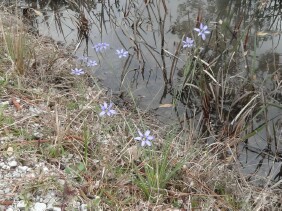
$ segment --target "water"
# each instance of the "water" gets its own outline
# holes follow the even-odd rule
[[[282,89],[275,90],[281,82],[282,47],[280,43],[281,31],[281,7],[279,1],[272,1],[260,4],[255,1],[249,1],[239,0],[235,1],[221,0],[206,1],[172,0],[131,1],[127,0],[113,1],[63,1],[35,1],[27,0],[20,3],[21,10],[30,12],[30,24],[36,33],[50,37],[66,45],[73,45],[73,56],[87,56],[97,61],[100,65],[91,69],[92,73],[102,81],[103,85],[114,93],[129,92],[134,96],[137,103],[143,110],[152,112],[165,124],[183,123],[184,119],[195,118],[200,121],[203,116],[201,99],[197,92],[190,92],[189,97],[183,97],[177,101],[172,100],[184,79],[182,75],[189,54],[189,50],[176,51],[183,37],[192,36],[198,18],[213,30],[213,36],[226,41],[216,44],[214,39],[201,43],[206,50],[205,59],[211,63],[217,52],[225,48],[231,50],[226,58],[230,59],[228,67],[227,79],[236,86],[242,82],[248,84],[246,77],[253,78],[255,89],[252,96],[264,94],[267,102],[271,99],[271,103],[282,106]],[[250,175],[270,176],[277,181],[282,175],[281,159],[282,149],[282,114],[281,107],[273,106],[266,106],[260,105],[261,112],[253,112],[252,120],[248,122],[249,127],[246,131],[251,132],[265,122],[268,122],[262,129],[239,145],[239,151],[238,158],[243,172]],[[110,49],[101,54],[97,54],[92,47],[95,43],[106,42],[110,44]],[[79,36],[79,28],[85,17],[88,23],[89,31],[87,37]],[[126,58],[119,59],[115,51],[122,48],[128,50],[130,55]],[[219,65],[224,63],[224,58],[218,60],[218,66],[214,66],[215,75],[226,70]],[[232,108],[230,123],[245,105],[242,103],[237,110]],[[243,52],[231,58],[232,49],[236,45],[241,47],[236,50]],[[243,95],[239,93],[233,93],[229,95],[233,101]],[[220,116],[213,114],[211,118],[215,125]],[[174,72],[171,83],[165,83],[170,77],[171,70]],[[243,93],[253,89],[245,88]],[[230,109],[228,102],[226,112]],[[218,125],[219,131],[223,125]],[[214,103],[211,98],[210,104]],[[237,44],[240,39],[242,43]]]

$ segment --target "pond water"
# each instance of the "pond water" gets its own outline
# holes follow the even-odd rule
[[[102,1],[88,0],[83,1],[73,0],[58,1],[52,0],[28,0],[20,2],[18,6],[27,18],[34,31],[39,34],[49,36],[61,43],[74,46],[72,54],[77,57],[86,56],[96,61],[98,65],[88,70],[102,81],[103,85],[108,88],[113,95],[121,95],[129,92],[144,111],[152,112],[165,124],[182,124],[186,119],[192,118],[201,121],[206,117],[203,104],[203,96],[191,90],[191,83],[195,82],[194,87],[200,86],[199,77],[184,83],[187,70],[187,59],[192,63],[198,58],[191,59],[192,49],[182,49],[182,40],[188,36],[195,39],[195,45],[201,47],[201,59],[210,64],[214,72],[206,76],[208,82],[205,90],[213,90],[220,89],[227,80],[229,89],[234,89],[229,96],[230,103],[226,102],[222,108],[222,112],[211,114],[209,120],[215,124],[221,118],[231,126],[243,115],[249,116],[243,119],[249,126],[243,143],[239,144],[238,156],[243,172],[249,175],[259,175],[263,177],[270,175],[272,179],[276,181],[282,178],[282,100],[281,79],[282,71],[281,18],[282,5],[276,1],[226,0],[207,0],[203,1],[181,0],[106,0]],[[208,35],[206,41],[201,41],[194,30],[200,22],[204,23],[212,33]],[[110,48],[100,53],[96,52],[92,45],[102,42],[108,43]],[[243,102],[235,109],[236,100],[250,92],[252,94],[248,101]],[[116,49],[126,49],[129,53],[128,57],[119,58],[116,53]],[[218,106],[210,106],[216,102],[217,97],[211,97],[207,106],[211,111],[216,110]],[[228,118],[224,118],[224,113],[228,113]],[[4,1],[11,4],[15,1]],[[224,126],[218,123],[218,128]],[[244,111],[241,116],[239,111]],[[251,84],[251,88],[245,88]],[[217,95],[211,92],[211,96]],[[190,89],[186,90],[188,84]],[[250,108],[250,113],[246,112]]]

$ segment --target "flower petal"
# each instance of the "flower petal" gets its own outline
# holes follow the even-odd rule
[[[140,137],[135,137],[134,139],[138,141],[142,140],[142,138]]]
[[[199,32],[202,31],[198,28],[194,28],[195,31]]]
[[[140,137],[143,137],[144,136],[143,133],[142,134],[140,130],[138,130],[138,135],[139,133]]]
[[[153,140],[154,138],[154,136],[147,136],[147,138],[146,136],[147,140]]]
[[[113,115],[118,113],[114,110],[109,110],[109,112]]]
[[[204,27],[202,23],[200,25],[200,29],[203,30],[203,26]]]
[[[150,130],[148,130],[144,133],[145,137],[149,136],[150,132]]]
[[[108,107],[107,103],[105,101],[104,103],[104,109],[107,109]]]
[[[142,148],[143,147],[146,145],[146,141],[142,141],[141,144]]]
[[[113,105],[114,105],[111,101],[108,107],[109,110]]]

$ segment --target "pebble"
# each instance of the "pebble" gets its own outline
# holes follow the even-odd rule
[[[11,161],[9,161],[8,164],[10,167],[16,167],[17,165],[17,161],[13,160]]]
[[[24,200],[20,200],[22,201],[19,201],[16,205],[17,208],[22,209],[26,207],[26,204]]]
[[[34,211],[45,211],[47,207],[48,206],[44,203],[37,202],[37,204],[36,202],[31,210]]]
[[[10,170],[10,166],[6,165],[5,165],[1,167],[3,168],[1,169]]]
[[[25,173],[25,172],[29,171],[29,167],[25,166],[18,166],[18,170],[23,173]]]
[[[9,195],[13,190],[14,186],[14,182],[22,181],[27,180],[32,180],[36,178],[42,174],[46,174],[51,176],[52,174],[57,175],[53,171],[52,167],[48,166],[48,168],[44,162],[33,161],[31,166],[30,164],[26,165],[25,163],[18,161],[16,157],[10,156],[6,158],[0,158],[0,202],[2,196]],[[56,202],[59,202],[61,199],[54,190],[49,190],[48,193],[40,193],[34,197],[31,193],[26,193],[25,196],[27,198],[31,198],[33,203],[28,205],[25,200],[21,200],[22,198],[15,197],[13,205],[6,207],[2,209],[0,204],[0,211],[4,210],[9,211],[21,211],[25,210],[34,211],[63,211]],[[87,204],[84,204],[74,199],[68,206],[72,210],[87,211]],[[65,179],[58,179],[59,186],[65,185]]]
[[[21,176],[21,174],[19,172],[15,171],[14,173],[13,171],[12,177],[16,178],[20,178]]]
[[[49,169],[47,167],[43,167],[43,169],[42,169],[44,173],[48,173]]]
[[[10,193],[11,189],[9,188],[5,188],[4,190],[4,194],[6,194]]]
[[[87,211],[87,204],[83,204],[80,206],[80,210],[83,211]]]

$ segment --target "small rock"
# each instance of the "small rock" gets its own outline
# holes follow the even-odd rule
[[[11,207],[9,207],[5,210],[8,211],[13,211],[15,210]]]
[[[32,211],[45,211],[47,207],[48,206],[44,203],[37,202],[37,204],[36,202],[32,209]]]
[[[8,102],[10,101],[3,101],[5,102],[0,102],[1,107],[2,106],[11,104]],[[1,76],[1,78],[2,78],[2,77]],[[2,80],[1,79],[1,81],[2,81]]]
[[[37,131],[34,131],[33,136],[37,138],[42,138],[43,136],[43,134]]]
[[[29,169],[29,167],[27,166],[18,166],[18,170],[23,173],[27,172]]]
[[[4,193],[7,194],[9,194],[11,190],[9,189],[11,188],[6,188],[5,190],[4,188]]]
[[[82,204],[80,208],[81,211],[87,211],[87,204]]]
[[[45,166],[46,167],[42,167],[44,168],[42,169],[44,173],[48,173],[49,169]]]
[[[8,161],[8,165],[11,167],[16,167],[17,165],[17,161],[13,160],[9,162]]]
[[[16,206],[17,208],[22,209],[26,207],[27,206],[24,200],[22,200],[18,202]]]
[[[3,168],[1,169],[9,170],[10,168],[10,166],[6,165],[5,165],[1,167]]]
[[[18,172],[13,172],[12,177],[15,178],[20,178],[21,176],[22,175]]]
[[[53,211],[61,211],[61,208],[59,207],[53,207]]]

